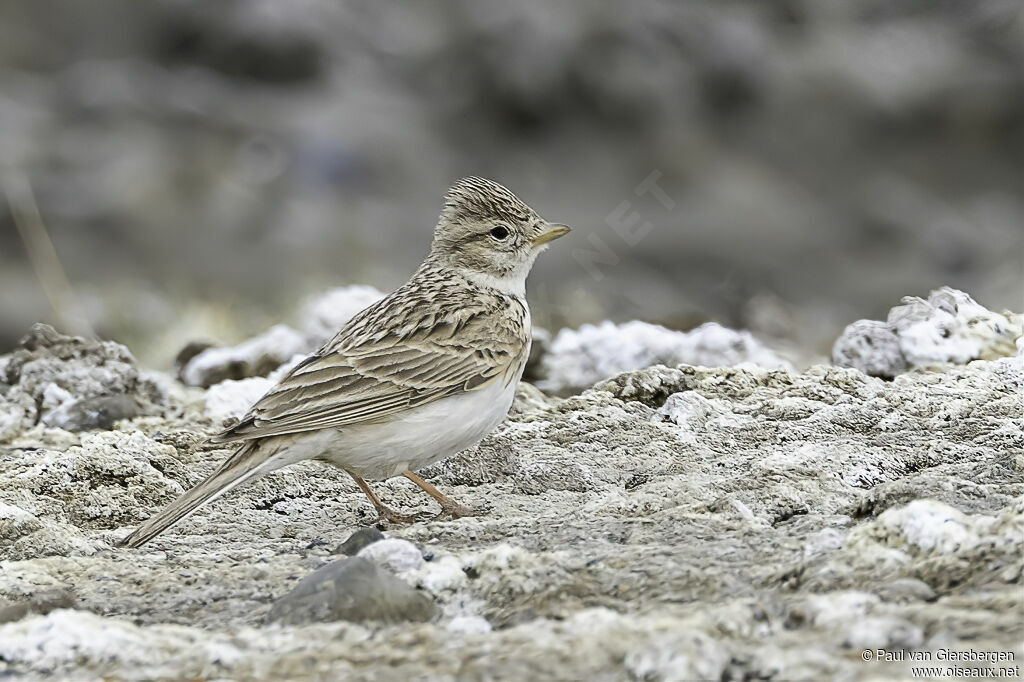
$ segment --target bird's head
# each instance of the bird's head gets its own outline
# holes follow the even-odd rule
[[[509,190],[496,182],[477,177],[467,177],[456,182],[449,188],[435,231],[430,257],[445,266],[461,271],[479,283],[487,284],[503,290],[519,292],[523,289],[526,277],[537,255],[547,248],[548,243],[570,232],[567,226],[547,222]]]

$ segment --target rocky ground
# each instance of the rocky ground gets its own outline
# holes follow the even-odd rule
[[[856,362],[893,372],[892,361],[871,362],[858,331],[884,324],[851,326],[837,344],[833,364],[795,370],[751,338],[718,328],[665,341],[663,331],[622,326],[633,345],[657,337],[662,348],[632,355],[638,363],[671,349],[674,366],[622,367],[584,391],[560,385],[558,399],[524,384],[511,417],[475,449],[422,473],[458,500],[486,511],[481,517],[372,530],[373,511],[347,476],[317,462],[298,465],[229,494],[138,551],[116,548],[116,540],[214,467],[228,452],[202,442],[265,378],[244,376],[203,389],[136,369],[124,347],[68,339],[39,327],[16,352],[0,362],[0,531],[0,675],[18,679],[596,679],[884,679],[912,675],[912,656],[931,656],[935,665],[969,668],[1020,666],[1024,651],[1024,365],[1018,316],[990,313],[959,292],[945,290],[903,304],[917,310],[916,324],[893,327],[905,365],[888,380],[842,365]],[[537,363],[540,384],[607,367],[583,334],[563,335]],[[430,499],[403,478],[376,484],[385,501],[408,511],[436,511]],[[106,404],[132,407],[108,425],[89,408],[106,394]],[[560,354],[573,353],[575,369],[545,376]],[[728,357],[718,364],[696,334],[708,334]],[[697,368],[678,355],[692,345],[706,365]],[[912,353],[912,338],[931,339],[927,352]],[[980,655],[1011,662],[937,660]],[[978,343],[975,356],[955,358],[965,343]],[[903,660],[877,660],[880,648]],[[214,349],[237,364],[238,352]]]

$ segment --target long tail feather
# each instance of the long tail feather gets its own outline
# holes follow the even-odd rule
[[[269,472],[276,467],[268,466],[271,457],[258,454],[259,442],[250,441],[228,458],[207,478],[169,504],[119,543],[122,546],[132,548],[139,547],[206,504],[216,499],[235,487]]]

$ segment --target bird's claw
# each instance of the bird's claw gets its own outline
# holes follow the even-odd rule
[[[434,516],[434,520],[451,520],[469,517],[476,517],[486,515],[488,509],[479,507],[470,507],[457,503],[442,505],[442,511]]]
[[[404,514],[387,508],[377,509],[378,515],[372,525],[378,525],[386,522],[397,525],[408,525],[431,518],[430,514],[426,512],[419,512],[412,514]]]

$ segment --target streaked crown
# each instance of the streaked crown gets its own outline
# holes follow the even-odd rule
[[[460,222],[492,219],[512,223],[525,223],[539,218],[535,211],[528,206],[513,193],[501,184],[481,177],[470,176],[459,180],[450,187],[445,197],[445,217],[450,221]]]

